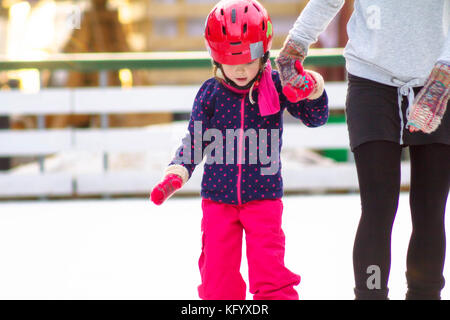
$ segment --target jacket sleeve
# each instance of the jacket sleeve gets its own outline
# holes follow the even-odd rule
[[[181,144],[176,151],[175,156],[169,164],[169,170],[166,169],[166,173],[177,166],[180,170],[180,166],[186,169],[185,171],[186,181],[190,178],[196,166],[202,161],[204,149],[211,142],[202,140],[205,132],[209,128],[211,119],[214,109],[214,105],[211,98],[214,87],[215,79],[209,79],[200,88],[195,98],[186,134],[182,140]]]
[[[313,100],[305,99],[300,101],[296,103],[291,103],[282,93],[280,99],[281,104],[285,107],[292,116],[301,120],[306,126],[311,127],[318,127],[323,125],[327,122],[329,113],[328,104],[328,99],[325,89],[323,93],[319,98]]]
[[[280,107],[282,113],[286,109],[294,117],[301,120],[306,126],[311,127],[316,127],[324,125],[327,122],[329,113],[328,103],[328,99],[327,94],[325,89],[322,94],[319,98],[313,100],[305,99],[295,103],[290,102],[283,93],[281,83],[278,72],[274,71],[272,73],[272,78],[273,80],[279,95]]]
[[[289,32],[289,37],[303,46],[307,52],[307,50],[311,44],[316,42],[319,36],[327,27],[332,20],[344,5],[345,0],[310,0],[301,13],[294,24],[294,25]]]

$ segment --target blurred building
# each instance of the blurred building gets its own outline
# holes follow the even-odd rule
[[[45,57],[54,53],[67,52],[114,52],[137,51],[204,51],[203,29],[205,18],[217,1],[207,0],[27,0],[3,0],[0,9],[0,53],[14,59]],[[308,0],[265,0],[261,3],[268,9],[274,24],[274,34],[273,49],[280,49],[289,30]],[[156,71],[133,78],[139,84],[151,84],[166,83],[171,84],[198,83],[211,75],[209,70],[188,70],[182,71]],[[347,1],[344,8],[321,37],[315,47],[342,47],[347,41],[345,26],[352,8],[352,1]],[[343,80],[342,67],[337,73],[331,70],[321,70],[329,80]],[[109,85],[120,85],[117,75],[109,80]],[[96,85],[96,80],[85,78],[84,85]],[[30,73],[27,78],[22,76],[21,81],[33,82],[33,77]],[[73,80],[72,85],[79,86],[79,82]],[[42,85],[47,85],[44,78]]]

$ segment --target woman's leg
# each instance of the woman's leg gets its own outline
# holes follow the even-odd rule
[[[445,224],[445,211],[450,181],[450,146],[443,144],[424,145],[410,146],[411,166],[411,180],[410,203],[413,229],[409,245],[407,259],[407,280],[408,286],[407,299],[440,299],[440,292],[444,285],[443,271],[446,247]]]
[[[245,300],[246,296],[246,285],[240,273],[240,268],[242,252],[242,244],[243,228],[239,220],[239,212],[234,205],[222,204],[214,201],[203,199],[202,204],[203,213],[202,224],[202,252],[199,261],[199,266],[202,283],[198,288],[199,295],[201,299],[212,300]]]
[[[353,248],[353,259],[355,279],[355,299],[387,299],[388,293],[388,281],[390,269],[391,253],[391,232],[397,209],[400,188],[401,146],[397,143],[386,141],[375,141],[364,143],[354,149],[354,154],[357,170],[360,192],[362,212]]]
[[[286,268],[284,263],[285,245],[285,236],[281,227],[283,206],[281,199],[271,199],[269,200],[261,200],[251,201],[241,206],[240,213],[240,218],[245,230],[246,238],[250,291],[254,296],[254,300],[297,300],[299,297],[294,287],[300,283],[300,276],[293,273]]]

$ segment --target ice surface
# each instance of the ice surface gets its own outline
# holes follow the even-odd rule
[[[0,202],[0,299],[198,299],[196,288],[200,279],[197,263],[200,252],[200,229],[201,213],[200,198],[173,198],[158,208],[146,199],[131,199]],[[353,286],[352,247],[360,212],[359,194],[339,195],[285,196],[283,226],[286,236],[286,266],[303,277],[298,288],[301,299],[353,299]],[[391,299],[403,299],[406,288],[405,277],[406,251],[411,230],[408,195],[402,193],[392,239],[392,263],[389,286]],[[247,281],[247,264],[244,256],[241,272]],[[442,293],[443,299],[450,299],[450,292],[447,286]],[[450,271],[447,263],[444,276],[450,280]]]

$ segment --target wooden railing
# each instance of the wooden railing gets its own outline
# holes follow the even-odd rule
[[[0,174],[0,198],[33,197],[58,197],[145,194],[161,178],[162,170],[169,161],[187,126],[186,121],[136,128],[110,128],[105,120],[101,128],[80,128],[48,129],[41,125],[38,129],[26,130],[0,130],[0,157],[35,156],[40,158],[39,165],[30,165]],[[90,88],[47,88],[33,94],[27,94],[17,90],[0,91],[0,116],[35,115],[38,119],[50,114],[69,115],[87,114],[101,116],[103,120],[110,114],[172,112],[189,113],[199,85],[187,86],[159,86],[137,87],[125,89],[114,87]],[[210,67],[211,63],[206,53],[190,53],[92,54],[55,56],[47,60],[25,61],[0,60],[0,71],[25,68],[77,70],[81,71],[131,69],[184,68],[192,65]],[[284,186],[286,191],[325,190],[354,190],[358,188],[354,165],[350,162],[324,165],[291,165],[283,163]],[[348,149],[348,136],[345,122],[332,121],[320,128],[308,128],[287,117],[283,138],[284,148],[289,150],[304,149]],[[118,171],[111,168],[111,154],[135,152],[148,153],[153,164],[149,170],[139,170],[133,167]],[[342,49],[328,50],[312,49],[305,63],[317,65],[343,65]],[[344,110],[346,83],[326,83],[332,113]],[[99,154],[98,163],[87,163],[87,171],[71,168],[66,170],[58,169],[55,158],[71,155],[70,161],[85,161],[90,158],[84,154]],[[179,193],[198,193],[203,167],[199,166],[192,178]],[[403,184],[409,184],[409,175],[404,175]]]

